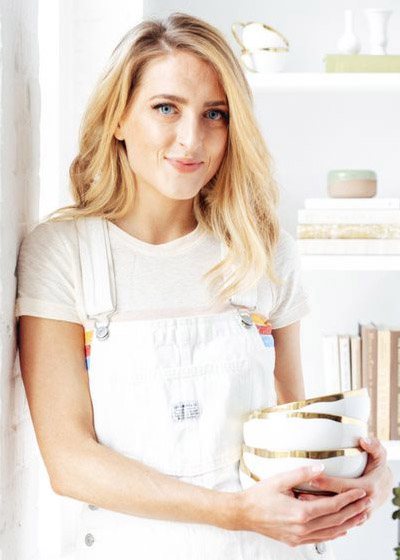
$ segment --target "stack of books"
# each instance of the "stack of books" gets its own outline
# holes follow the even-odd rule
[[[305,198],[305,209],[298,209],[297,235],[299,251],[304,254],[356,254],[395,255],[400,254],[400,198],[327,198]]]
[[[363,54],[340,54],[334,53],[332,54],[326,54],[324,58],[326,72],[383,72],[400,72],[400,55],[396,54],[377,55]]]
[[[368,389],[371,402],[371,412],[369,420],[368,430],[381,440],[400,440],[400,330],[392,329],[384,325],[377,325],[373,322],[366,324],[359,323],[359,333],[355,335],[323,335],[323,359],[327,393],[337,393],[364,387]]]

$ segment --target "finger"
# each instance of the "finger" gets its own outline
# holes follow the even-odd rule
[[[303,493],[298,496],[298,498],[299,500],[304,501],[312,501],[317,500],[322,498],[320,497],[325,497],[323,496],[309,493]]]
[[[316,531],[336,529],[334,530],[345,530],[360,520],[361,516],[371,511],[372,507],[371,501],[368,496],[353,502],[343,508],[338,512],[323,516],[313,520],[307,524],[307,537],[308,535],[308,531],[312,533]],[[345,523],[351,524],[345,527]]]
[[[354,527],[358,526],[362,524],[367,520],[368,516],[367,511],[364,504],[363,509],[356,514],[342,522],[328,526],[319,528],[319,529],[306,534],[305,538],[310,540],[315,539],[323,539],[327,540],[330,539],[335,538],[340,534]]]
[[[288,471],[274,476],[270,478],[270,482],[275,482],[278,490],[285,491],[293,488],[302,483],[307,482],[316,477],[320,475],[325,466],[321,462],[312,466],[305,466],[294,469]]]
[[[309,522],[310,521],[316,518],[326,515],[330,515],[336,513],[353,502],[362,498],[366,495],[365,491],[361,489],[353,489],[340,493],[334,496],[326,497],[322,497],[318,500],[304,502],[300,501],[299,505],[305,512]]]
[[[369,453],[374,461],[381,462],[386,462],[387,456],[387,451],[378,438],[371,436],[365,439],[360,437],[359,443],[362,448]]]
[[[320,490],[329,491],[337,493],[342,493],[348,490],[361,488],[362,483],[356,478],[341,477],[327,476],[320,476],[313,480],[309,482],[310,487]]]

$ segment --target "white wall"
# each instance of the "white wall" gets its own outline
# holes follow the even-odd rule
[[[0,304],[1,308],[0,327],[1,436],[0,445],[1,466],[0,555],[4,560],[21,560],[37,557],[37,544],[36,540],[38,479],[37,450],[20,374],[14,370],[16,347],[16,333],[14,315],[16,280],[14,273],[19,242],[29,223],[37,214],[39,195],[39,126],[40,104],[38,78],[37,1],[8,0],[0,3],[0,68],[1,90],[0,113],[1,164],[0,207]]]

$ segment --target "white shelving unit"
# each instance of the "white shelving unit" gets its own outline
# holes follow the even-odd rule
[[[387,457],[389,461],[396,461],[400,460],[400,440],[381,440],[382,445],[384,446],[387,452]]]
[[[347,270],[384,271],[400,271],[400,255],[309,255],[303,254],[301,257],[303,270]]]
[[[359,94],[366,93],[400,93],[400,73],[283,73],[259,74],[251,72],[246,72],[246,76],[254,94],[259,94],[280,92],[285,93],[299,93],[303,92],[312,93],[345,93],[350,94],[355,93]],[[400,271],[400,255],[306,255],[301,256],[303,271],[324,271],[328,270],[337,271]],[[387,451],[389,461],[400,461],[400,441],[383,440],[382,443]]]
[[[304,91],[319,92],[323,91],[332,92],[362,93],[379,92],[389,93],[400,92],[400,73],[394,73],[283,73],[258,74],[250,72],[246,72],[247,79],[252,88],[255,93],[263,92],[286,91]]]

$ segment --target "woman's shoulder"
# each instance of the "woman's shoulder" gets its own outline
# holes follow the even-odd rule
[[[73,245],[76,245],[76,231],[75,220],[71,219],[66,220],[48,220],[34,223],[31,227],[30,231],[23,236],[22,244],[21,248],[29,247],[30,251],[36,247],[44,248],[48,251],[57,250]]]
[[[298,255],[298,249],[296,240],[292,234],[288,232],[285,228],[280,227],[278,239],[275,248],[275,262],[280,263],[286,262],[289,260],[297,259]]]

